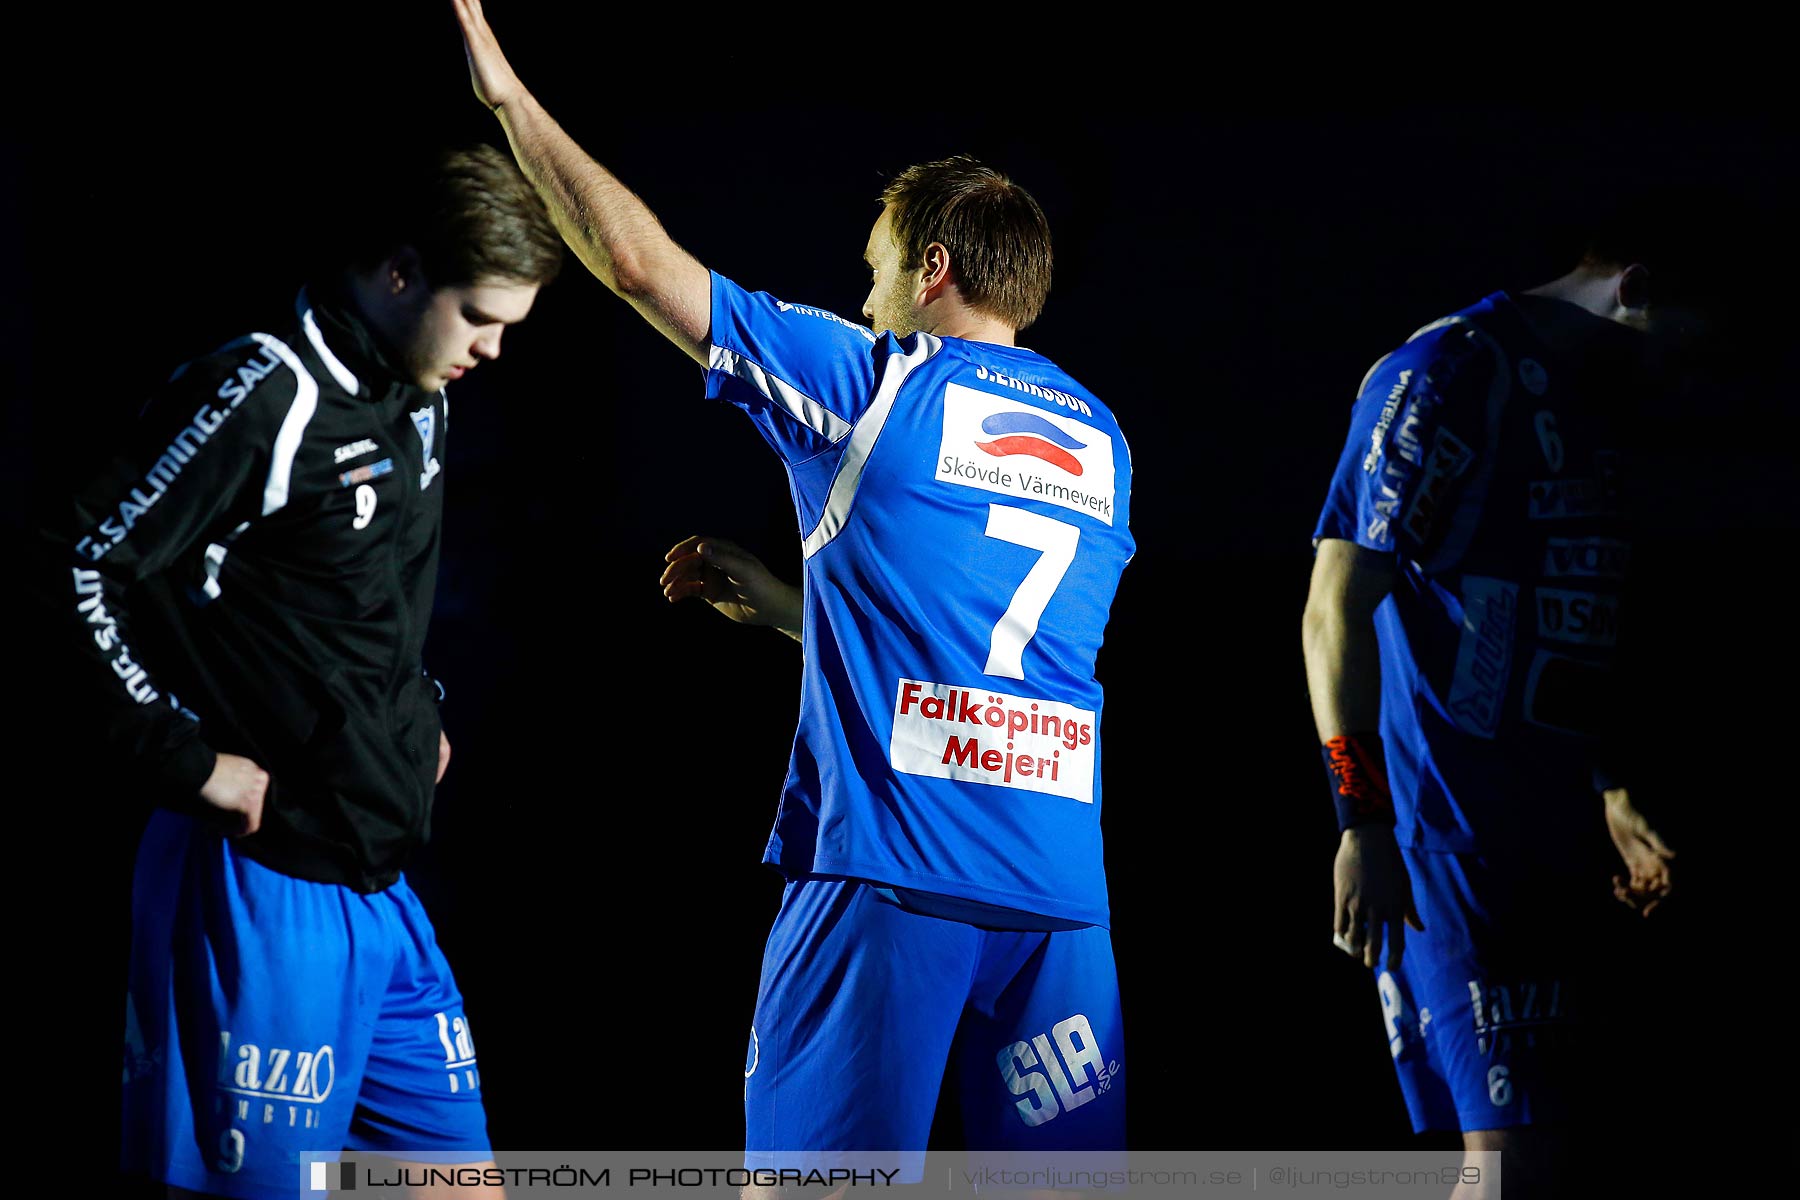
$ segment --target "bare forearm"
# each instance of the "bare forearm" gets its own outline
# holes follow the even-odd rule
[[[1339,735],[1372,731],[1378,727],[1380,704],[1379,646],[1373,616],[1392,584],[1392,565],[1388,559],[1343,540],[1325,539],[1318,546],[1303,622],[1303,651],[1316,729],[1322,743]]]
[[[1309,605],[1303,620],[1303,652],[1315,726],[1321,743],[1342,734],[1375,730],[1378,725],[1380,706],[1380,669],[1378,643],[1372,619],[1361,619],[1341,605]]]
[[[647,253],[638,247],[670,239],[650,210],[606,169],[586,154],[532,95],[523,92],[496,111],[524,175],[538,191],[563,237],[592,273],[614,291],[620,291],[621,258],[628,280],[637,269],[636,262]]]
[[[710,320],[710,279],[707,269],[671,239],[649,207],[607,169],[589,156],[530,94],[522,90],[495,110],[524,175],[539,193],[563,237],[586,267],[604,284],[627,301],[663,333],[704,364]]]
[[[803,594],[800,588],[780,583],[780,592],[770,607],[771,623],[784,634],[798,642],[803,642],[804,613],[803,606]]]

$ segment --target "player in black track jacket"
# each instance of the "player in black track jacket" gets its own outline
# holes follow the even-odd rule
[[[125,1106],[126,1166],[181,1187],[231,1196],[291,1195],[301,1152],[367,1149],[403,1159],[422,1150],[478,1162],[489,1157],[472,1041],[453,979],[401,870],[428,830],[433,790],[449,759],[435,707],[438,690],[420,662],[439,561],[449,382],[499,352],[503,328],[522,319],[561,264],[561,243],[541,204],[507,157],[484,147],[450,154],[396,200],[369,253],[339,276],[302,288],[291,311],[178,370],[147,406],[123,452],[77,493],[68,605],[107,746],[126,757],[158,805],[141,842],[135,878]]]
[[[91,634],[82,647],[110,667],[111,686],[102,689],[108,737],[130,747],[166,796],[194,813],[221,754],[251,759],[272,776],[258,830],[238,842],[237,851],[293,876],[374,891],[392,883],[427,820],[440,746],[433,685],[421,672],[420,654],[431,606],[439,542],[448,398],[421,387],[396,366],[346,300],[303,289],[288,317],[185,366],[144,412],[130,450],[82,491],[71,602]]]

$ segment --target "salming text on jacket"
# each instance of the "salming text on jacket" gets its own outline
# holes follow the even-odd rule
[[[421,672],[421,651],[432,603],[440,541],[447,399],[403,381],[363,323],[342,303],[303,289],[290,315],[181,368],[145,409],[124,452],[77,494],[70,603],[104,735],[159,803],[192,809],[219,752],[243,754],[271,776],[259,832],[236,843],[243,853],[285,874],[372,892],[390,885],[427,833],[439,742],[435,684]]]

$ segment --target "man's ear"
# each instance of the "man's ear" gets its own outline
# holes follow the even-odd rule
[[[417,251],[411,245],[403,245],[390,255],[383,265],[383,286],[389,295],[397,297],[410,291],[423,292],[428,286]]]
[[[1619,275],[1615,290],[1615,299],[1620,307],[1633,311],[1641,311],[1649,306],[1650,300],[1650,271],[1641,264],[1631,264]]]
[[[949,250],[941,243],[933,242],[923,251],[920,282],[921,299],[924,303],[932,300],[951,279],[951,259]]]

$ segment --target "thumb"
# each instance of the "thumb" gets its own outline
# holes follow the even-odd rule
[[[1665,859],[1671,859],[1675,856],[1675,852],[1669,848],[1656,831],[1646,822],[1641,825],[1639,832],[1642,839],[1656,854]]]

